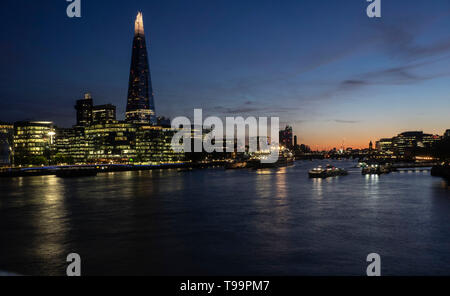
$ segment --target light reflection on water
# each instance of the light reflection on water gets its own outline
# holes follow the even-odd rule
[[[254,188],[256,194],[263,199],[267,199],[271,197],[272,195],[273,186],[271,186],[272,182],[271,180],[273,176],[273,175],[270,170],[258,170],[257,169],[255,178],[256,178],[255,186],[255,190]]]
[[[277,171],[275,185],[276,183],[275,193],[276,191],[276,196],[278,200],[283,199],[287,197],[288,187],[287,189],[288,184],[287,183],[286,168],[282,168]]]
[[[380,176],[378,175],[365,175],[366,187],[365,185],[366,194],[371,197],[375,197],[374,198],[378,197],[379,191],[379,186]]]
[[[74,252],[81,253],[85,274],[102,275],[204,275],[362,275],[366,269],[365,256],[371,252],[379,252],[383,259],[383,272],[387,275],[449,275],[450,271],[446,263],[450,261],[448,246],[450,242],[450,189],[448,183],[423,172],[406,173],[402,172],[379,176],[362,176],[359,170],[350,169],[350,176],[322,179],[308,179],[308,170],[320,164],[324,167],[326,161],[299,162],[292,167],[269,170],[227,170],[217,169],[180,172],[176,170],[111,173],[100,174],[96,177],[73,179],[60,179],[51,176],[8,179],[0,179],[0,268],[25,274],[63,275],[65,271],[65,255]],[[342,161],[334,165],[351,169],[355,163]]]
[[[441,183],[441,187],[444,189],[446,189],[450,190],[450,184],[446,181],[442,181]]]
[[[312,179],[313,185],[313,192],[315,192],[316,193],[318,198],[322,198],[323,192],[322,193],[323,183],[323,179],[321,178],[314,178]]]

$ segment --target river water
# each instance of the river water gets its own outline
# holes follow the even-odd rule
[[[380,176],[362,176],[351,161],[334,161],[335,165],[350,169],[350,175],[322,180],[310,180],[306,171],[317,165],[327,165],[326,161],[301,161],[291,167],[268,170],[237,170],[211,169],[182,172],[176,170],[108,173],[86,178],[62,179],[52,176],[0,179],[0,269],[27,275],[65,275],[67,265],[66,258],[69,253],[78,253],[82,257],[82,275],[365,275],[367,266],[366,258],[369,253],[378,253],[381,257],[382,275],[450,275],[450,187],[443,179],[431,177],[429,172],[397,173]]]

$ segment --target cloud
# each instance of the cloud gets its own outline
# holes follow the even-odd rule
[[[379,24],[376,28],[381,44],[387,51],[390,56],[406,60],[415,60],[423,58],[427,58],[446,53],[450,50],[450,36],[432,43],[426,44],[419,44],[421,43],[417,40],[424,35],[424,31],[438,20],[444,17],[448,17],[448,12],[438,16],[435,15],[431,18],[427,18],[419,20],[416,18],[408,18],[398,19],[394,22],[388,23],[384,22]]]
[[[343,90],[347,91],[360,88],[362,87],[370,84],[370,82],[366,80],[358,79],[348,79],[350,80],[345,80],[341,82],[338,88],[338,90]]]
[[[354,91],[367,86],[378,85],[397,85],[416,84],[422,81],[434,79],[442,77],[446,77],[450,75],[450,71],[424,75],[420,75],[416,73],[420,68],[445,61],[446,60],[450,60],[450,55],[431,60],[410,64],[406,64],[399,66],[386,68],[361,74],[349,79],[344,80],[338,83],[338,86],[335,92],[344,91]]]
[[[242,105],[239,105],[232,107],[216,106],[208,109],[209,111],[219,113],[216,115],[223,115],[244,114],[263,113],[265,114],[270,113],[274,114],[277,113],[285,113],[290,111],[293,109],[286,107],[269,106],[265,106],[262,104],[247,104],[247,102]],[[255,105],[249,107],[248,105]]]

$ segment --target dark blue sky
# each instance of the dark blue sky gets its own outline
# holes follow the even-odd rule
[[[192,116],[194,108],[203,108],[206,115],[229,116],[280,116],[282,122],[292,124],[301,141],[318,148],[342,145],[365,145],[370,140],[391,136],[401,131],[417,129],[442,134],[450,122],[450,1],[430,1],[382,0],[382,19],[368,19],[364,11],[368,4],[365,0],[223,1],[182,1],[162,0],[152,1],[82,0],[82,19],[69,19],[65,13],[68,3],[64,0],[15,0],[2,2],[1,17],[2,23],[0,50],[0,120],[9,121],[28,119],[53,120],[58,126],[69,126],[75,123],[74,102],[86,91],[92,92],[96,104],[112,103],[118,106],[118,118],[124,118],[134,20],[138,10],[143,12],[149,50],[157,114],[173,117],[180,115]]]

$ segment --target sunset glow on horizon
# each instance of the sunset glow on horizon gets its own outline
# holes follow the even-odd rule
[[[348,0],[343,6],[341,1],[285,1],[278,3],[263,0],[256,3],[249,1],[214,2],[202,0],[192,2],[150,1],[131,0],[127,2],[109,1],[107,11],[103,3],[88,1],[83,2],[83,16],[79,19],[70,19],[63,13],[66,3],[33,3],[19,15],[4,15],[4,36],[1,46],[2,78],[0,85],[0,121],[12,122],[25,119],[50,120],[59,126],[68,127],[74,124],[73,102],[88,90],[99,104],[116,104],[119,119],[124,119],[130,55],[130,33],[136,20],[135,31],[143,30],[141,10],[145,16],[146,32],[152,71],[157,115],[171,117],[191,115],[195,108],[202,108],[206,113],[216,116],[278,116],[282,125],[292,125],[299,143],[309,145],[314,151],[342,147],[367,148],[370,142],[413,130],[442,135],[450,126],[450,3],[446,1],[384,1],[382,19],[369,19],[365,13],[367,1]],[[21,1],[8,1],[9,10],[20,10]]]

